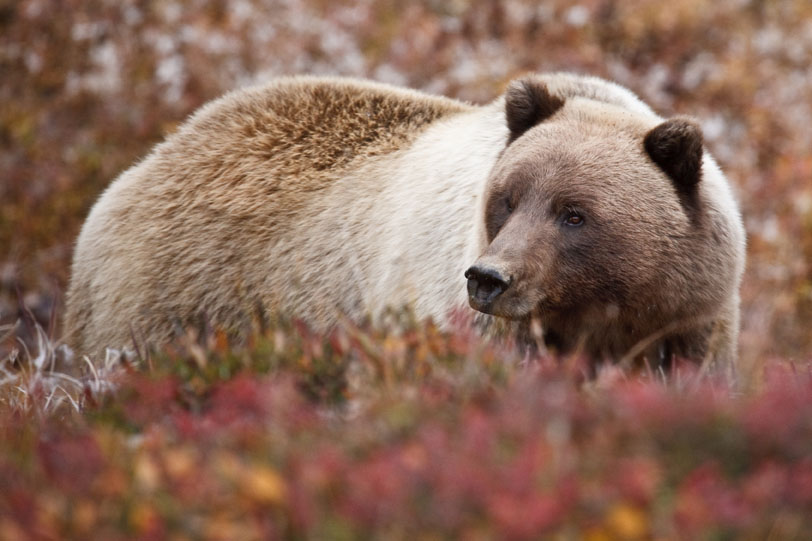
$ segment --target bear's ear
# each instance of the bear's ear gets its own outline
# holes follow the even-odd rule
[[[700,128],[694,120],[682,117],[677,117],[665,121],[647,133],[644,140],[644,147],[650,157],[674,182],[676,187],[684,194],[691,194],[701,179],[701,172],[703,149],[703,136]]]
[[[533,126],[550,117],[564,105],[564,100],[551,94],[542,82],[529,78],[524,78],[512,82],[506,91],[505,106],[507,124],[510,130],[510,136],[509,143],[512,142]]]

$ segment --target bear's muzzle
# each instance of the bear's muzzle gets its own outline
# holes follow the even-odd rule
[[[492,304],[502,293],[508,289],[512,280],[510,277],[505,277],[497,270],[491,267],[473,265],[465,272],[469,302],[472,308],[485,313],[491,313]]]

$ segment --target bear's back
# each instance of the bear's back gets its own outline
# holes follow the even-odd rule
[[[433,122],[474,108],[461,102],[376,83],[336,78],[292,77],[232,92],[204,106],[145,158],[114,181],[93,208],[77,242],[66,320],[67,340],[82,351],[97,352],[104,346],[118,346],[131,341],[130,332],[152,343],[166,340],[166,330],[189,324],[202,316],[224,326],[238,326],[250,317],[245,308],[257,306],[256,293],[268,288],[269,279],[291,265],[284,248],[298,243],[290,231],[293,225],[307,223],[301,217],[317,212],[332,185],[362,164],[373,162],[404,148]],[[269,262],[269,245],[278,245]]]
[[[263,195],[274,193],[279,195],[301,193],[309,194],[323,188],[358,161],[364,161],[401,149],[431,123],[445,116],[466,111],[473,107],[457,101],[382,84],[342,78],[289,77],[269,84],[235,91],[205,106],[164,143],[156,148],[156,156],[166,167],[161,176],[164,182],[195,191],[204,185],[215,192],[229,191],[243,183],[261,189]]]

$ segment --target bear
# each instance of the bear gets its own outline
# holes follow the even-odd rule
[[[476,105],[371,81],[334,77],[291,76],[231,92],[203,106],[141,161],[124,172],[103,192],[83,225],[75,247],[65,320],[66,340],[77,351],[92,355],[138,342],[157,348],[202,318],[214,326],[239,333],[255,317],[279,314],[299,319],[325,333],[344,320],[378,322],[390,308],[408,308],[417,320],[431,319],[445,329],[462,312],[486,335],[509,336],[529,348],[547,347],[599,361],[639,358],[660,366],[677,357],[719,363],[734,363],[739,323],[739,288],[745,260],[745,237],[740,213],[729,183],[704,146],[700,125],[689,117],[662,118],[627,88],[597,77],[567,73],[529,74],[511,81],[503,94],[487,105]]]

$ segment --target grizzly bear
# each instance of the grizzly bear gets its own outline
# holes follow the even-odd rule
[[[259,314],[296,317],[325,332],[343,318],[378,321],[388,308],[409,307],[415,316],[448,325],[454,311],[475,309],[480,327],[507,330],[523,343],[544,342],[562,352],[580,352],[596,360],[646,355],[653,363],[680,357],[728,362],[735,358],[745,241],[740,215],[727,181],[703,145],[702,129],[690,118],[662,119],[627,89],[598,78],[556,73],[526,76],[510,83],[504,95],[487,105],[478,106],[377,83],[338,78],[291,77],[232,92],[204,106],[140,162],[118,177],[95,204],[77,240],[67,304],[66,337],[78,352],[91,354],[141,341],[156,347],[202,318],[221,328],[238,331]]]

